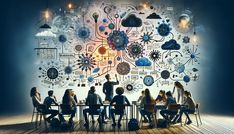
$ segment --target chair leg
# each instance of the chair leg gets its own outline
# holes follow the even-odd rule
[[[198,113],[198,116],[201,124],[202,126],[201,116],[200,118],[200,113]]]
[[[43,115],[43,118],[46,131],[47,130],[47,126],[46,115]]]
[[[35,124],[35,128],[37,128],[38,119],[39,113],[36,113],[36,117]]]
[[[39,126],[41,126],[42,116],[42,114],[40,114]]]
[[[197,116],[197,114],[195,114],[197,125],[198,126],[199,126]]]
[[[142,120],[142,116],[141,114],[140,123],[140,128],[142,128],[143,124]]]
[[[32,113],[31,124],[33,122],[34,114],[35,114],[35,110],[33,108],[33,115]]]

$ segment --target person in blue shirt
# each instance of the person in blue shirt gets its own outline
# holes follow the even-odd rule
[[[172,110],[168,109],[169,107],[168,106],[172,104],[177,104],[175,99],[172,97],[172,93],[169,91],[167,92],[166,93],[166,97],[167,97],[166,101],[165,106],[167,109],[164,109],[160,111],[160,115],[161,113],[162,117],[164,117],[164,119],[168,120],[170,123],[171,120],[167,117],[170,115],[176,114],[178,112],[176,111],[170,111]]]
[[[119,83],[118,78],[117,80],[117,75],[115,75],[116,81],[117,82],[111,81],[110,82],[111,79],[109,74],[105,75],[105,77],[107,81],[104,83],[103,88],[103,92],[105,95],[105,100],[110,102],[111,101],[113,97],[113,93],[114,85],[118,85]],[[109,108],[109,119],[110,117],[110,106]],[[105,111],[105,116],[107,119],[107,115]],[[106,107],[104,107],[104,108],[106,112]]]
[[[122,126],[121,125],[121,121],[124,113],[125,107],[125,105],[130,105],[130,103],[126,96],[122,95],[124,93],[124,89],[122,87],[118,87],[116,90],[116,94],[118,95],[114,96],[114,97],[110,103],[110,105],[113,105],[113,103],[115,108],[113,109],[111,109],[111,115],[113,122],[112,126],[116,126],[115,119],[115,114],[121,115],[120,116],[118,120],[118,127]]]

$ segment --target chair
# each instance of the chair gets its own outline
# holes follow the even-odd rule
[[[38,120],[39,122],[39,127],[41,124],[42,118],[42,116],[44,121],[45,127],[46,129],[47,127],[46,116],[47,115],[42,112],[44,108],[45,110],[46,106],[43,104],[38,105],[36,108],[35,104],[33,108],[32,120],[31,118],[31,123],[33,123],[33,120],[36,113],[35,127],[36,129],[38,127],[37,123],[38,125]],[[41,111],[38,111],[38,109],[41,109]],[[39,116],[39,119],[38,118]]]
[[[170,116],[174,116],[177,115],[179,110],[180,110],[181,106],[180,104],[170,104],[170,105],[168,105],[168,110],[176,112],[174,114],[172,114]],[[173,118],[171,120],[173,120]],[[175,117],[174,117],[175,118]]]
[[[126,123],[126,127],[128,123],[128,113],[126,109],[125,109],[127,105],[111,105],[115,107],[115,109],[123,109],[124,111],[122,119],[123,121],[125,116]],[[120,113],[115,113],[115,115],[120,115]]]
[[[102,112],[104,111],[99,110],[101,111],[89,112],[88,111],[88,116],[93,116],[98,115],[99,116],[99,120],[101,123],[101,124],[98,125],[102,125],[102,121],[101,122],[102,118]],[[90,108],[88,109],[100,109],[100,106],[102,105],[93,105],[88,107]]]
[[[148,105],[144,105],[144,109],[148,109],[153,112],[151,114],[150,116],[153,117],[154,123],[157,128],[157,115],[155,109],[154,111],[155,105],[156,104],[146,104]],[[143,117],[141,114],[140,122],[140,126],[142,129],[143,123],[142,119]]]
[[[193,113],[188,113],[194,115],[195,115],[196,120],[197,124],[198,127],[199,125],[199,121],[198,123],[197,115],[199,117],[200,125],[202,125],[202,123],[200,115],[200,108],[199,110],[200,106],[200,103],[196,103],[195,110],[195,112]],[[187,121],[187,116],[185,122],[186,124]]]
[[[70,117],[71,113],[71,109],[70,105],[64,104],[60,104],[61,112],[61,113],[64,117],[65,114],[65,116]]]

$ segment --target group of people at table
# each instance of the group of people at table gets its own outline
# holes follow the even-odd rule
[[[151,127],[152,123],[151,115],[155,112],[160,109],[160,113],[164,119],[168,120],[168,122],[175,123],[181,122],[181,118],[183,113],[185,114],[188,120],[186,123],[191,124],[192,122],[189,116],[189,113],[195,113],[195,103],[189,91],[185,91],[182,84],[176,81],[174,84],[174,88],[172,94],[169,90],[166,94],[164,90],[160,90],[158,95],[156,99],[152,97],[149,89],[145,89],[145,90],[141,92],[141,95],[138,100],[140,104],[140,113],[144,119],[143,122],[149,122]],[[85,105],[90,107],[83,110],[83,114],[85,121],[84,127],[89,127],[88,114],[92,115],[92,122],[95,123],[93,115],[100,115],[98,119],[98,123],[107,123],[106,120],[112,118],[112,127],[116,126],[121,127],[121,121],[123,116],[125,112],[125,106],[129,106],[131,105],[127,97],[128,96],[123,95],[124,91],[124,87],[117,87],[115,91],[117,95],[113,96],[113,86],[120,84],[115,74],[116,81],[111,81],[111,78],[109,74],[105,75],[106,81],[103,86],[103,92],[105,95],[105,101],[110,101],[109,112],[109,118],[106,111],[107,106],[101,107],[104,104],[101,98],[95,91],[95,86],[91,86],[86,99]],[[56,98],[53,94],[53,90],[48,91],[48,95],[42,104],[41,96],[39,92],[37,87],[33,87],[31,90],[30,95],[32,99],[33,104],[37,111],[49,116],[45,120],[50,123],[52,118],[58,115],[60,122],[66,122],[63,115],[64,111],[70,114],[69,123],[73,123],[73,119],[77,111],[77,105],[78,103],[76,95],[72,89],[68,89],[66,90],[62,99],[62,105],[66,105],[68,107],[61,107],[61,112],[58,110],[52,109],[51,105],[59,105]],[[182,100],[181,106],[178,114],[172,118],[173,117],[169,115],[174,115],[175,111],[171,111],[168,106],[172,104],[176,104]],[[178,97],[176,103],[176,99],[172,96],[176,89]],[[116,125],[115,118],[115,114],[120,115]],[[163,103],[164,105],[157,106],[158,103]],[[151,105],[152,107],[147,106]]]

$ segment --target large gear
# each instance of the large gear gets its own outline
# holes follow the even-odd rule
[[[119,50],[117,51],[124,50],[125,50],[125,47],[126,49],[128,42],[129,44],[128,37],[124,31],[115,30],[110,33],[108,38],[107,38],[109,46],[114,50]]]
[[[129,44],[127,51],[128,49],[128,52],[129,56],[133,58],[133,59],[138,58],[143,56],[143,50],[144,50],[142,45],[141,44],[137,42],[133,42],[133,44],[132,42],[130,46]]]
[[[130,71],[130,67],[129,63],[125,62],[122,62],[118,64],[116,69],[118,74],[123,75],[127,75]]]
[[[93,69],[95,64],[96,66],[96,62],[94,57],[92,57],[92,55],[87,54],[83,54],[79,56],[78,64],[76,65],[80,66],[78,67],[82,69],[83,72],[83,70],[87,71],[92,69],[92,67]]]
[[[156,50],[154,50],[150,52],[149,57],[153,62],[154,60],[154,62],[159,60],[161,56],[161,55],[160,51]]]

